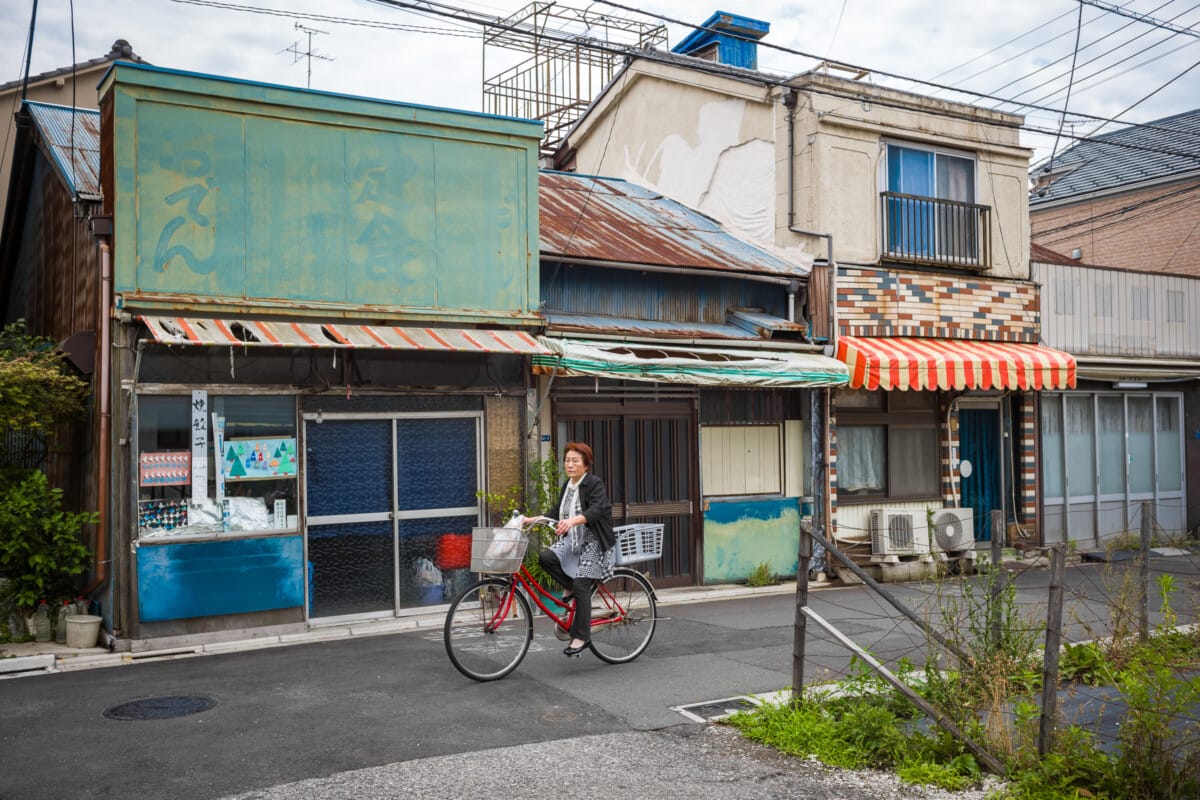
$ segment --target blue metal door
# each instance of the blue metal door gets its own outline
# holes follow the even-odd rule
[[[392,421],[387,419],[325,420],[320,424],[308,423],[305,428],[309,611],[312,618],[389,611],[395,606],[394,499],[392,471]]]
[[[974,509],[974,537],[976,541],[992,541],[991,511],[1003,509],[1002,451],[1000,444],[1000,415],[997,409],[961,409],[959,414],[960,463],[971,462],[970,476],[959,476],[962,507]]]
[[[480,504],[476,493],[481,483],[481,418],[480,414],[420,412],[389,418],[346,417],[305,420],[309,617],[356,615],[387,615],[406,608],[444,603],[447,585],[458,585],[468,578],[466,569],[438,563],[438,541],[446,535],[461,536],[480,523]]]

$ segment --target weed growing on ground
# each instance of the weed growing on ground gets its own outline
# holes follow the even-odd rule
[[[769,563],[764,561],[759,563],[751,572],[747,579],[747,584],[752,587],[760,587],[776,585],[779,580],[772,570]]]

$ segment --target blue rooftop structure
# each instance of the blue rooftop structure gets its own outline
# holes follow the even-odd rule
[[[770,23],[722,11],[718,11],[671,50],[676,54],[704,57],[710,49],[716,47],[715,61],[722,64],[750,69],[757,69],[757,42],[769,32]]]

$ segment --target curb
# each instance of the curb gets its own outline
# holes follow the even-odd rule
[[[99,648],[74,653],[48,653],[0,659],[0,681],[4,679],[127,665],[142,661],[161,660],[243,652],[300,644],[336,641],[345,639],[441,629],[445,616],[444,609],[437,612],[375,621],[354,622],[327,626],[316,625],[304,631],[145,650],[114,652],[97,652]],[[755,587],[740,585],[724,585],[709,587],[687,587],[656,591],[656,597],[661,606],[793,593],[796,585],[790,582],[773,586]]]

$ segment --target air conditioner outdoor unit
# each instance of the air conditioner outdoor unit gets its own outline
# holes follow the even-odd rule
[[[959,552],[972,549],[974,545],[973,516],[973,508],[946,508],[933,511],[933,530],[930,537],[931,543],[935,549],[947,552]]]
[[[870,512],[870,531],[873,556],[911,555],[927,551],[924,540],[925,526],[923,518],[919,518],[918,512],[905,510],[875,509]]]

